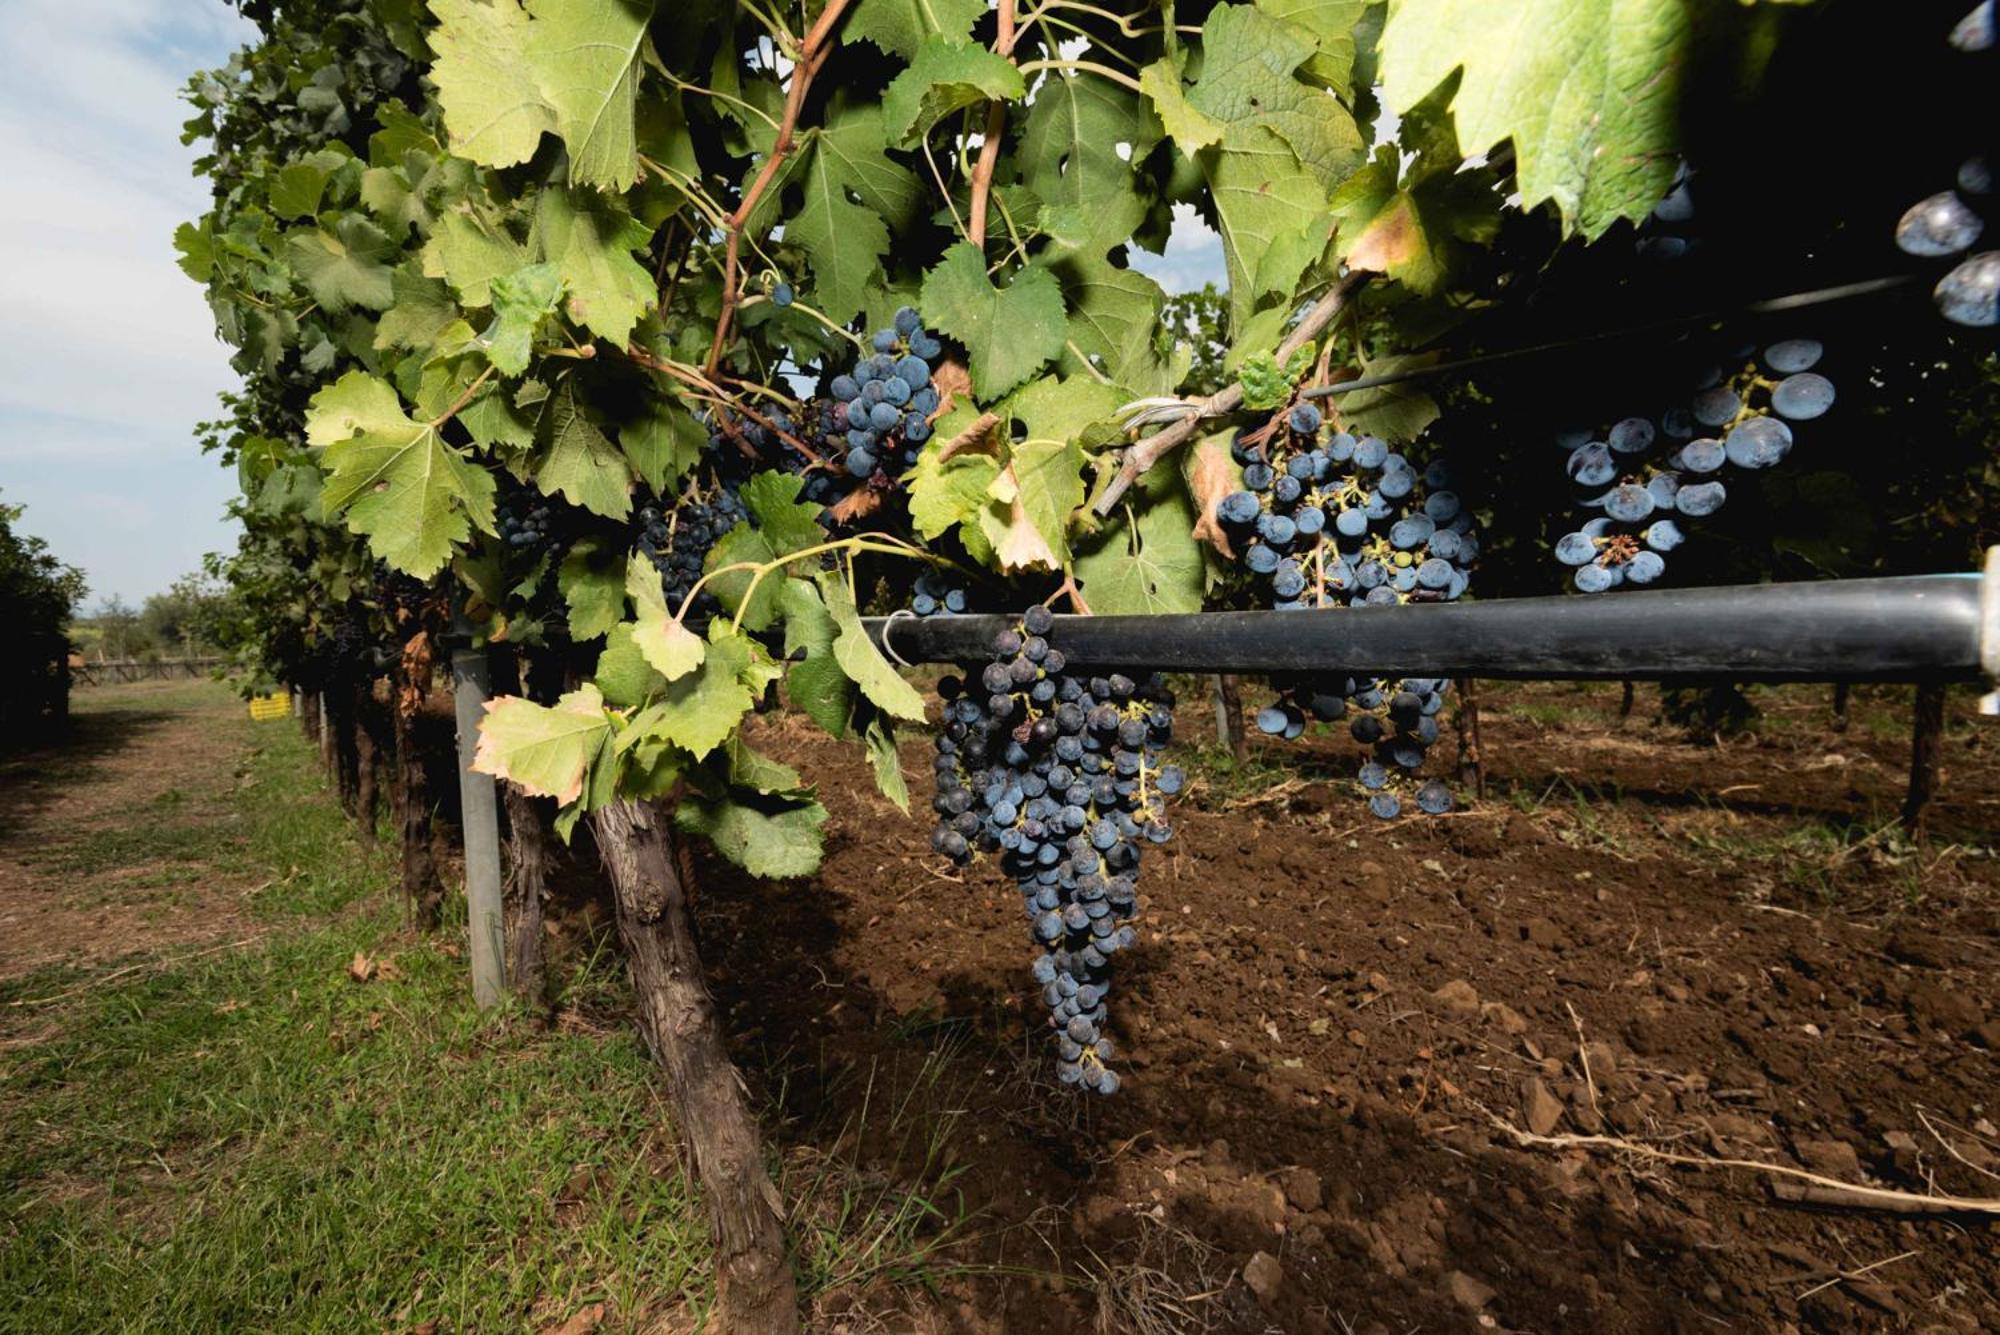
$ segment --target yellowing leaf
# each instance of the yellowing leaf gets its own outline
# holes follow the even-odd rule
[[[653,10],[652,0],[531,0],[532,19],[523,50],[543,99],[554,111],[556,129],[568,147],[570,181],[620,191],[630,188],[639,176],[635,115],[640,50]]]
[[[633,599],[636,616],[632,639],[648,663],[670,682],[700,667],[706,651],[702,640],[671,616],[666,603],[662,575],[649,559],[636,551],[630,558],[626,579],[626,591]]]
[[[514,783],[531,796],[549,796],[566,806],[582,793],[588,768],[612,734],[612,720],[596,687],[588,683],[546,707],[520,697],[505,697],[487,702],[487,714],[481,721],[472,769]]]
[[[515,0],[430,0],[429,8],[440,24],[428,37],[435,58],[430,70],[453,153],[488,167],[507,167],[527,161],[535,152],[543,132],[556,129],[555,115],[538,90],[524,53],[530,20]]]

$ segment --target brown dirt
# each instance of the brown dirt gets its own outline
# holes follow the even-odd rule
[[[43,748],[0,753],[0,980],[52,965],[92,966],[133,954],[192,947],[249,934],[242,901],[246,885],[211,870],[241,838],[228,800],[258,727],[288,727],[288,723],[251,724],[243,703],[218,685],[161,682],[77,689],[72,736]]]
[[[1016,894],[990,866],[954,872],[927,851],[928,745],[903,750],[917,812],[906,818],[872,791],[855,751],[784,723],[758,729],[757,744],[809,769],[833,815],[824,870],[805,882],[760,886],[707,864],[699,910],[705,950],[746,1066],[768,1069],[795,1138],[855,1116],[862,1101],[916,1097],[956,1124],[953,1189],[979,1214],[960,1259],[1040,1273],[951,1281],[923,1328],[1014,1331],[1749,1330],[2000,1330],[2000,1257],[1993,1220],[1813,1208],[1776,1201],[1763,1174],[1671,1167],[1624,1154],[1519,1145],[1500,1126],[1619,1137],[1688,1155],[1760,1159],[1907,1190],[1999,1197],[2000,906],[1990,851],[2000,780],[1992,739],[1956,705],[1931,847],[1914,850],[1881,828],[1903,791],[1907,706],[1888,690],[1857,700],[1850,732],[1827,731],[1824,689],[1768,692],[1758,737],[1700,749],[1641,716],[1617,719],[1618,687],[1485,687],[1489,799],[1451,818],[1380,825],[1320,765],[1341,749],[1328,740],[1268,753],[1303,761],[1297,776],[1192,786],[1171,844],[1147,857],[1142,947],[1121,959],[1112,1012],[1129,1082],[1115,1099],[1076,1095],[1052,1083],[1025,977],[1030,954]],[[901,1144],[860,1144],[891,1175],[912,1170]],[[941,1047],[949,1074],[925,1087],[915,1073]],[[1210,731],[1210,712],[1189,702],[1182,727]]]

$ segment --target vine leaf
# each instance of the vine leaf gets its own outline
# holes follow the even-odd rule
[[[745,636],[731,632],[726,621],[720,618],[711,623],[703,660],[697,669],[666,684],[659,699],[636,715],[628,726],[625,746],[643,736],[670,743],[699,759],[717,748],[733,733],[756,699],[747,681],[759,677],[754,661],[755,647]]]
[[[1324,249],[1330,229],[1326,190],[1319,176],[1306,170],[1284,140],[1264,126],[1230,127],[1219,147],[1204,153],[1200,159],[1211,189],[1229,280],[1232,330],[1243,331],[1262,300],[1271,294],[1288,295]]]
[[[1169,59],[1163,58],[1142,69],[1140,76],[1141,89],[1150,100],[1167,133],[1184,154],[1192,158],[1202,149],[1212,146],[1221,140],[1225,126],[1189,103],[1177,66]]]
[[[1373,434],[1394,445],[1414,440],[1441,415],[1437,403],[1415,383],[1409,381],[1345,393],[1338,401],[1341,414],[1350,431]],[[1385,356],[1360,367],[1362,377],[1387,374],[1436,361],[1434,352],[1407,356]]]
[[[958,243],[925,277],[920,302],[927,322],[965,344],[971,359],[970,370],[975,390],[983,401],[1000,397],[1063,351],[1066,335],[1066,319],[1060,285],[1048,270],[1031,268],[1020,273],[1007,288],[996,288],[988,278],[982,252],[968,243]]]
[[[517,784],[527,795],[551,797],[566,807],[582,795],[587,774],[611,740],[613,725],[597,686],[589,683],[561,697],[554,706],[543,706],[521,697],[505,697],[488,702],[486,715],[481,721],[472,769]]]
[[[1457,71],[1463,71],[1452,103],[1459,142],[1466,153],[1484,152],[1509,139],[1516,149],[1516,178],[1524,207],[1553,201],[1567,229],[1595,238],[1621,218],[1640,220],[1670,185],[1678,147],[1682,84],[1692,52],[1692,9],[1680,0],[1529,0],[1498,6],[1475,0],[1406,0],[1392,9],[1381,40],[1381,78],[1386,104],[1400,115],[1415,107]]]
[[[649,244],[653,229],[630,215],[623,202],[583,191],[555,187],[544,190],[538,201],[535,229],[545,258],[554,262],[569,295],[568,310],[571,319],[600,337],[623,346],[637,322],[656,303],[657,293],[652,275],[632,254]]]
[[[536,89],[532,70],[523,55],[530,26],[528,16],[514,0],[430,0],[429,8],[440,24],[428,36],[435,58],[431,70],[452,152],[487,167],[507,167],[526,162],[534,153],[544,132],[556,130],[555,114]]]
[[[608,518],[625,519],[631,510],[631,472],[624,456],[591,420],[577,399],[575,380],[568,378],[548,404],[543,420],[546,444],[535,474],[537,483],[545,493],[561,493],[574,504]]]
[[[316,227],[293,232],[287,237],[285,256],[317,303],[330,314],[338,314],[356,306],[378,311],[388,309],[395,301],[392,270],[385,261],[396,253],[396,246],[382,230],[360,214],[349,214],[339,219],[331,232]]]
[[[780,595],[784,618],[786,655],[793,660],[785,678],[789,700],[830,735],[838,739],[845,736],[854,703],[854,684],[833,654],[833,644],[839,630],[815,586],[805,579],[786,579]]]
[[[372,552],[393,567],[418,578],[429,578],[447,563],[455,546],[468,540],[474,527],[493,533],[494,477],[444,441],[435,425],[414,421],[405,414],[394,389],[381,380],[356,369],[314,396],[306,418],[307,443],[322,449],[320,464],[327,475],[321,502],[329,516],[345,512],[349,529],[368,538]]]
[[[1188,455],[1186,466],[1187,482],[1198,516],[1190,534],[1196,541],[1205,541],[1227,560],[1235,560],[1235,552],[1218,512],[1220,501],[1229,494],[1242,488],[1242,474],[1231,455],[1229,444],[1232,432],[1224,430],[1199,440]]]
[[[531,259],[523,246],[508,235],[498,223],[465,208],[444,214],[422,253],[424,275],[447,280],[466,307],[484,307],[490,303],[490,285],[493,279],[516,270]]]
[[[1351,95],[1356,51],[1355,32],[1372,0],[1255,0],[1256,8],[1273,18],[1300,27],[1316,49],[1300,68],[1302,73],[1347,101]]]
[[[925,39],[908,68],[896,76],[883,93],[881,105],[887,142],[900,147],[916,147],[939,121],[961,110],[991,101],[1017,101],[1027,96],[1024,77],[1012,62],[983,46],[936,36]]]
[[[542,96],[554,113],[555,127],[568,149],[570,182],[621,191],[635,184],[639,175],[635,114],[640,51],[653,10],[652,0],[530,0],[531,22],[522,49]]]
[[[634,623],[618,622],[605,637],[605,646],[598,656],[593,678],[611,705],[620,708],[632,708],[643,705],[665,681],[646,659],[634,640]],[[621,587],[618,598],[622,609],[623,595]]]
[[[921,205],[921,191],[914,176],[886,155],[881,107],[837,102],[830,108],[825,125],[810,136],[808,153],[798,175],[802,204],[786,224],[787,235],[802,246],[814,270],[816,306],[832,321],[844,323],[868,307],[870,286],[880,285],[879,261],[889,250],[891,229],[902,229]]]
[[[401,348],[413,351],[427,350],[459,314],[444,283],[403,266],[395,270],[392,276],[393,302],[377,323],[374,347],[379,351]]]
[[[818,581],[824,605],[838,632],[832,646],[836,662],[869,701],[893,717],[921,721],[924,717],[924,698],[899,675],[868,636],[848,588],[837,575],[824,573]]]
[[[1074,566],[1093,614],[1105,615],[1184,613],[1201,611],[1206,583],[1206,563],[1193,530],[1196,519],[1194,506],[1174,469],[1155,468],[1131,491],[1121,521],[1107,526],[1092,550],[1078,555]],[[1130,501],[1140,502],[1136,513]]]
[[[572,641],[585,641],[602,637],[623,620],[625,591],[613,544],[603,538],[585,537],[575,542],[557,569],[557,588],[567,606],[567,624]]]
[[[645,555],[635,552],[630,556],[624,588],[632,599],[635,612],[632,640],[650,666],[668,681],[678,680],[700,666],[706,654],[706,647],[701,639],[671,615],[666,602],[662,577],[659,571]]]
[[[657,495],[666,496],[699,459],[708,437],[698,420],[676,396],[648,400],[641,417],[620,427],[617,440],[634,473]]]
[[[986,0],[858,0],[843,28],[843,42],[870,41],[886,53],[911,60],[928,37],[937,36],[959,41],[969,38],[975,20],[990,7]]]
[[[1204,24],[1201,74],[1186,97],[1191,106],[1228,130],[1268,129],[1284,141],[1304,167],[1329,187],[1363,162],[1367,146],[1351,114],[1335,98],[1293,76],[1316,53],[1317,48],[1307,32],[1246,5],[1221,5],[1212,10]]]
[[[822,855],[821,829],[828,813],[817,800],[748,802],[732,796],[714,800],[691,794],[675,805],[675,819],[679,829],[705,838],[722,854],[755,876],[774,878],[807,876],[818,869]]]
[[[909,812],[909,795],[907,781],[902,771],[892,724],[878,715],[869,722],[862,736],[879,791],[905,813]]]
[[[1037,87],[1029,107],[1017,154],[1023,185],[1077,232],[1070,240],[1083,253],[1096,258],[1127,240],[1143,219],[1147,200],[1136,178],[1134,164],[1142,161],[1160,137],[1160,128],[1137,95],[1115,83],[1099,78],[1065,74],[1052,76]]]
[[[494,319],[482,338],[482,347],[491,364],[506,376],[518,376],[525,371],[531,357],[534,333],[544,319],[554,314],[564,287],[554,265],[541,263],[525,266],[511,274],[495,279],[491,285]]]

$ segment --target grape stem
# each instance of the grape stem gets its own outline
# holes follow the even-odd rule
[[[1168,427],[1127,447],[1118,471],[1093,507],[1097,514],[1107,518],[1124,493],[1162,457],[1192,437],[1206,419],[1226,415],[1242,406],[1244,385],[1238,380],[1211,397],[1187,402],[1185,415]],[[1274,352],[1277,361],[1283,365],[1299,348],[1312,341],[1345,308],[1351,296],[1368,281],[1370,274],[1356,271],[1345,276],[1307,311]]]
[[[995,99],[988,104],[981,149],[972,173],[967,240],[976,247],[984,247],[986,227],[992,178],[1004,133],[1006,110],[1005,100]],[[994,52],[1011,63],[1013,49],[1018,37],[1015,0],[999,0],[997,33],[993,48]]]
[[[743,230],[794,146],[796,129],[807,91],[831,50],[830,37],[852,0],[830,0],[801,45],[777,134],[760,170],[734,212],[728,217],[722,303],[705,368],[711,378],[719,368],[740,294],[740,255]]]
[[[682,623],[698,596],[711,581],[730,573],[750,571],[752,578],[744,593],[731,626],[732,632],[740,629],[741,620],[764,576],[797,561],[839,551],[851,554],[866,552],[930,560],[929,553],[885,534],[864,538],[847,538],[816,545],[785,554],[766,562],[733,562],[704,573],[683,598],[673,620],[678,624]]]

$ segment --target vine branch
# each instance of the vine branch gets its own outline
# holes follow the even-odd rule
[[[982,144],[971,178],[970,217],[967,236],[972,246],[984,247],[991,184],[1005,128],[1006,102],[996,98],[988,104]],[[997,32],[993,50],[1011,63],[1013,49],[1018,37],[1015,0],[999,0]]]
[[[1211,397],[1189,403],[1187,414],[1162,430],[1132,444],[1125,451],[1118,472],[1093,506],[1098,515],[1108,517],[1124,493],[1162,457],[1192,437],[1206,419],[1226,415],[1241,406],[1245,389],[1239,379]],[[1298,349],[1315,338],[1345,307],[1351,295],[1369,280],[1367,273],[1355,272],[1347,275],[1313,305],[1276,349],[1275,358],[1282,364]]]
[[[773,146],[739,204],[726,223],[727,238],[722,303],[704,372],[712,377],[718,369],[739,298],[741,239],[747,223],[794,146],[796,129],[808,89],[830,51],[830,35],[852,0],[831,0],[803,41]]]

